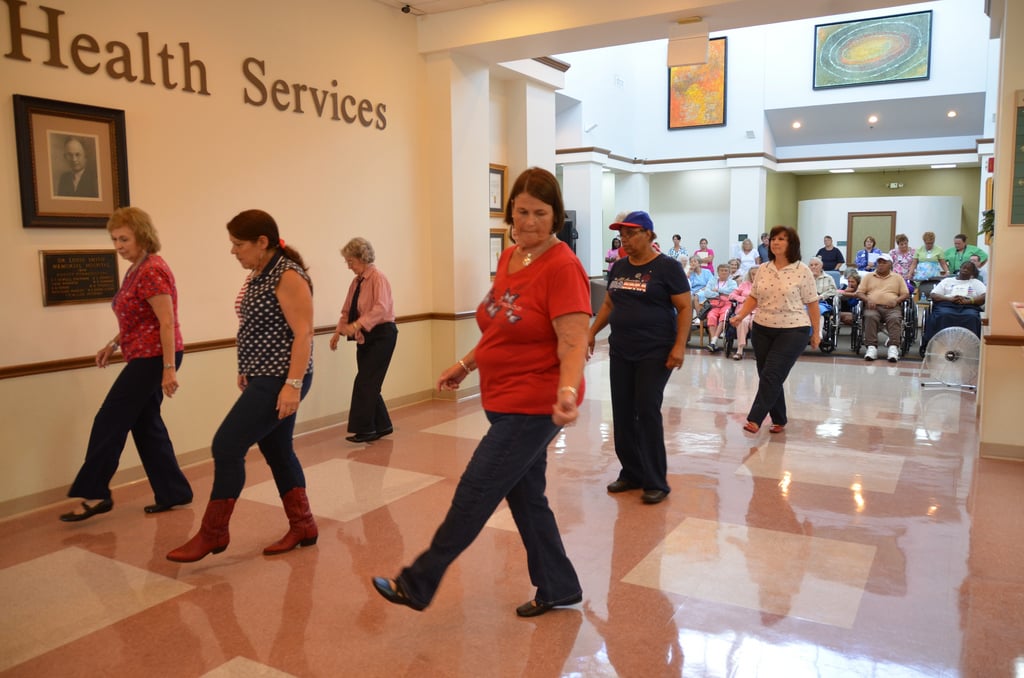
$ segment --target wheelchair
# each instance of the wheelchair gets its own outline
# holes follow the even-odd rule
[[[902,333],[898,344],[901,357],[907,354],[910,350],[917,338],[918,322],[917,305],[913,298],[909,297],[901,303],[901,307],[903,324]],[[854,316],[851,335],[851,349],[855,354],[860,355],[860,350],[863,344],[864,336],[864,304],[862,301],[853,310]],[[880,332],[885,332],[884,325],[879,328]]]
[[[735,314],[740,304],[740,303],[734,300],[730,300],[730,308],[726,315],[724,334],[724,351],[726,356],[732,356],[734,347],[737,340],[737,331],[730,321]]]
[[[821,314],[822,337],[819,346],[819,350],[823,353],[827,354],[831,353],[836,349],[838,345],[840,326],[840,320],[839,313],[841,297],[837,294],[830,300],[831,311]]]
[[[923,358],[926,354],[928,341],[924,337],[933,337],[940,331],[949,327],[964,327],[980,338],[982,326],[981,315],[985,306],[973,307],[978,311],[976,315],[953,317],[948,317],[944,315],[933,317],[933,309],[935,302],[929,299],[927,304],[921,307],[921,341],[919,347],[919,355]],[[929,327],[929,323],[933,323],[936,327]]]

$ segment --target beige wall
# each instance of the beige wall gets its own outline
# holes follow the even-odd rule
[[[423,172],[431,165],[423,149],[424,61],[416,52],[415,22],[391,8],[372,2],[308,0],[306,10],[264,0],[240,4],[188,0],[169,4],[112,0],[101,5],[83,0],[51,0],[44,4],[59,10],[64,69],[45,65],[48,44],[36,38],[24,39],[29,63],[0,57],[0,143],[0,223],[6,254],[0,277],[8,326],[0,335],[2,366],[90,356],[117,332],[108,303],[42,307],[38,250],[110,248],[104,229],[24,229],[21,223],[11,95],[19,94],[125,110],[131,203],[150,212],[161,234],[164,255],[176,274],[180,298],[180,319],[186,344],[235,336],[233,302],[245,273],[230,255],[224,224],[241,209],[261,207],[277,217],[284,239],[304,255],[314,281],[315,325],[333,325],[351,277],[337,251],[351,236],[364,235],[376,245],[378,264],[391,280],[399,316],[432,312],[431,237]],[[0,510],[34,497],[57,498],[70,483],[81,462],[92,419],[119,367],[83,369],[0,381]],[[164,408],[178,454],[200,459],[235,394],[233,349],[187,354],[180,374],[181,392]],[[102,45],[115,40],[127,44],[138,69],[142,57],[138,32],[147,32],[154,51],[166,44],[173,55],[188,41],[192,58],[205,63],[210,94],[203,96],[163,87],[154,56],[156,86],[112,79],[103,71],[86,75],[72,65],[68,47],[74,35],[90,34]],[[304,114],[244,104],[243,95],[254,86],[243,77],[242,62],[250,56],[265,61],[267,87],[275,78],[386,104],[385,130],[316,117],[307,100]],[[394,403],[429,397],[437,361],[450,360],[450,349],[433,361],[419,349],[430,346],[437,332],[463,336],[462,323],[420,321],[401,325],[397,352],[383,394]],[[300,410],[300,428],[341,420],[347,415],[355,352],[345,343],[331,354],[322,335],[316,341],[314,387]],[[20,9],[27,29],[44,30],[47,20],[35,2]],[[139,472],[137,457],[130,443],[120,466],[128,477]],[[0,21],[6,51],[10,29],[5,5]],[[487,282],[472,283],[466,298],[478,299]]]
[[[1010,188],[1012,184],[1017,93],[1024,89],[1024,42],[1005,37],[1024,33],[1024,3],[1006,2],[1003,30],[1000,91],[997,109],[996,161],[994,206],[996,221],[989,275],[991,283],[986,305],[989,322],[989,334],[983,344],[979,398],[982,454],[1024,460],[1024,446],[1021,441],[1020,426],[1020,404],[1024,374],[1024,331],[1011,309],[1011,303],[1024,301],[1024,271],[1018,263],[1016,255],[1024,246],[1024,228],[1009,226]]]

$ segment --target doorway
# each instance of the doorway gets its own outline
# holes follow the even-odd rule
[[[848,265],[854,265],[856,253],[863,248],[863,242],[868,235],[875,239],[877,248],[883,252],[889,252],[894,246],[894,241],[896,233],[896,211],[886,211],[884,212],[849,212],[847,230],[847,250],[845,254]]]

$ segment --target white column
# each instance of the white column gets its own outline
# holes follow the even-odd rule
[[[759,243],[759,234],[765,231],[765,209],[767,189],[767,170],[760,167],[731,168],[730,175],[729,258],[733,257],[735,250],[739,249],[739,236],[744,233],[753,241],[755,249]],[[719,257],[716,252],[716,262],[725,263],[726,259]]]
[[[561,165],[563,197],[566,209],[576,211],[578,237],[577,246],[577,254],[589,276],[600,276],[603,272],[605,233],[607,227],[602,218],[603,189],[602,165],[597,162],[579,162]]]

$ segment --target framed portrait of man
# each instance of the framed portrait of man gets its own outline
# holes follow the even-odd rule
[[[23,223],[24,227],[75,227],[102,228],[113,210],[129,204],[125,120],[124,111],[80,104],[16,95],[14,99],[16,139]]]

